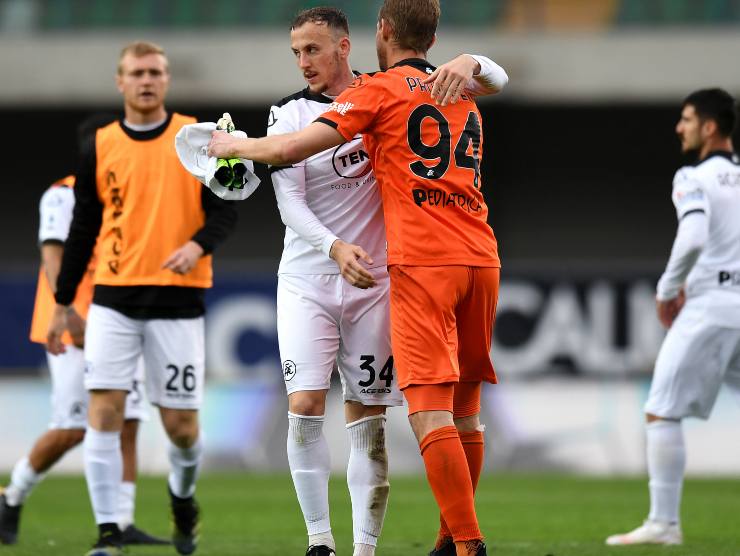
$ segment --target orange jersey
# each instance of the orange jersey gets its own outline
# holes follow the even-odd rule
[[[122,128],[120,122],[116,121],[97,130],[95,140],[97,194],[103,206],[103,217],[99,234],[98,263],[95,274],[95,284],[111,286],[174,286],[207,288],[212,285],[211,255],[200,257],[192,271],[183,275],[162,268],[163,263],[178,248],[187,242],[206,223],[201,201],[202,185],[182,168],[174,148],[175,136],[183,125],[194,123],[196,119],[174,113],[166,130],[154,139],[144,141],[132,139]]]
[[[425,60],[412,59],[402,61],[386,71],[361,76],[330,105],[330,109],[317,120],[336,128],[348,142],[361,132],[381,191],[387,236],[389,266],[399,264],[417,266],[458,265],[500,267],[494,234],[487,222],[488,210],[481,191],[480,163],[483,144],[481,115],[476,105],[466,94],[454,105],[436,106],[430,95],[431,87],[421,83],[434,69]]]
[[[39,272],[30,334],[30,338],[33,342],[45,344],[49,325],[56,303],[42,264]],[[93,289],[92,278],[96,263],[94,253],[87,270],[77,290],[73,305],[79,315],[85,319],[92,299]],[[54,183],[51,188],[73,187],[75,182],[74,176],[68,176]],[[70,346],[73,342],[70,334],[66,331],[62,337],[62,342]],[[67,221],[71,221],[71,215],[72,205],[63,207],[62,210],[69,212]],[[65,239],[57,236],[55,240],[61,241]],[[60,229],[60,235],[64,232],[66,236],[66,231]]]

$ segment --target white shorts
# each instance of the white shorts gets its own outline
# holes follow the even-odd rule
[[[188,319],[132,319],[113,309],[93,304],[89,310],[85,338],[85,355],[86,365],[85,386],[87,390],[130,390],[136,367],[137,358],[143,355],[147,396],[152,404],[162,407],[176,409],[200,409],[203,397],[205,366],[204,331],[204,317]]]
[[[404,402],[397,384],[397,375],[393,362],[390,339],[389,279],[386,269],[382,267],[370,271],[378,282],[375,287],[364,290],[351,286],[339,275],[309,275],[279,274],[277,293],[277,322],[282,371],[288,394],[298,391],[329,389],[332,370],[337,367],[342,383],[344,400],[356,401],[366,405],[400,406]]]
[[[52,391],[51,398],[52,414],[48,428],[55,429],[85,429],[87,424],[88,394],[84,385],[85,358],[83,350],[74,346],[66,346],[66,352],[59,355],[52,355],[47,352],[47,360],[51,377]],[[125,416],[126,420],[137,420],[144,421],[148,419],[148,414],[143,394],[140,387],[143,383],[144,375],[143,362],[139,359],[135,376],[131,384],[130,393],[126,398]]]
[[[692,416],[708,419],[723,381],[733,388],[740,388],[740,329],[719,326],[710,320],[708,310],[702,302],[689,300],[683,308],[666,335],[657,358],[649,396],[645,406],[645,412],[662,418],[677,419]]]

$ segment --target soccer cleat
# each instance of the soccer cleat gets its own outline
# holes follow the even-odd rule
[[[120,532],[106,531],[101,533],[97,542],[93,545],[92,549],[85,554],[85,556],[123,556],[123,552],[121,542],[121,537]]]
[[[20,516],[22,505],[14,506],[8,505],[5,494],[0,494],[0,544],[5,544],[9,545],[16,544],[19,525]]]
[[[173,523],[173,534],[172,541],[178,554],[188,555],[196,551],[199,538],[200,519],[199,519],[200,509],[194,497],[186,498],[180,498],[174,495],[168,487],[171,503],[171,507]]]
[[[450,537],[449,542],[438,548],[433,549],[429,554],[429,556],[456,556],[457,553],[455,544]],[[479,542],[475,556],[487,556],[487,551],[485,543]]]
[[[169,540],[152,536],[138,528],[132,524],[122,531],[121,536],[123,545],[169,545],[173,543]]]
[[[683,543],[683,536],[679,525],[656,521],[648,519],[639,527],[627,533],[623,534],[612,535],[606,539],[606,544],[612,546],[634,545],[645,544],[672,545],[679,545]]]
[[[455,545],[451,538],[449,538],[449,542],[444,543],[440,548],[435,548],[430,552],[428,556],[456,556],[456,550]]]
[[[329,547],[325,545],[312,545],[307,549],[306,556],[330,556],[336,554],[334,550]]]

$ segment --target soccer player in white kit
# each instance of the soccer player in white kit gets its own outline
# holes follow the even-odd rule
[[[681,421],[685,417],[708,419],[722,382],[733,388],[740,388],[740,160],[734,152],[731,137],[736,121],[736,107],[734,98],[721,88],[695,91],[685,99],[676,129],[683,152],[698,151],[698,163],[678,169],[674,178],[672,198],[677,212],[678,230],[667,266],[657,285],[657,311],[660,321],[668,330],[656,361],[650,393],[645,408],[647,419],[647,456],[650,498],[650,514],[643,524],[631,532],[610,536],[605,542],[610,545],[656,544],[675,545],[683,543],[679,512],[686,457]]]
[[[83,440],[87,421],[88,395],[83,382],[85,366],[82,348],[73,343],[81,343],[81,338],[69,337],[66,352],[55,356],[47,353],[47,361],[51,377],[51,417],[48,430],[37,440],[29,453],[15,464],[9,485],[0,491],[0,544],[16,544],[21,513],[24,502],[54,464]],[[42,196],[39,204],[40,222],[38,237],[42,260],[31,331],[31,341],[45,343],[46,330],[54,303],[53,292],[62,257],[64,243],[68,234],[74,208],[74,176],[68,176],[49,187]],[[126,401],[124,430],[122,434],[123,476],[118,503],[118,522],[126,544],[170,544],[166,541],[154,538],[134,526],[136,459],[136,440],[139,422],[147,418],[143,395],[139,388],[144,376],[142,365],[138,372]],[[82,284],[74,305],[85,315],[92,295],[92,284],[88,281]],[[73,318],[80,319],[75,308]]]
[[[271,167],[271,175],[281,217],[287,228],[279,271],[277,299],[279,345],[289,402],[289,424],[287,448],[291,474],[309,534],[307,556],[324,556],[336,552],[329,519],[328,486],[330,467],[328,446],[322,432],[326,400],[333,368],[337,368],[341,379],[350,449],[347,478],[352,504],[354,556],[373,556],[381,530],[389,494],[388,467],[384,432],[386,407],[402,405],[402,396],[397,386],[390,343],[389,304],[389,279],[386,267],[385,229],[380,197],[368,156],[359,134],[353,141],[315,155],[291,167]],[[291,26],[291,46],[308,87],[271,107],[267,135],[295,132],[311,124],[356,77],[348,62],[350,48],[348,25],[343,12],[334,8],[314,8],[298,13]],[[435,81],[435,96],[441,103],[454,102],[465,89],[478,95],[498,92],[508,81],[505,71],[486,57],[463,55],[440,67],[430,78]]]

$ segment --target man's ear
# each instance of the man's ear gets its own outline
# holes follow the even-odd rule
[[[718,131],[718,127],[716,121],[712,119],[705,119],[701,124],[701,135],[706,138],[714,135]]]
[[[350,53],[351,47],[351,43],[349,37],[343,35],[339,40],[338,44],[340,53],[344,58],[348,58]]]
[[[389,41],[393,39],[393,31],[391,26],[388,21],[383,18],[379,19],[379,30],[383,39],[386,41]]]

